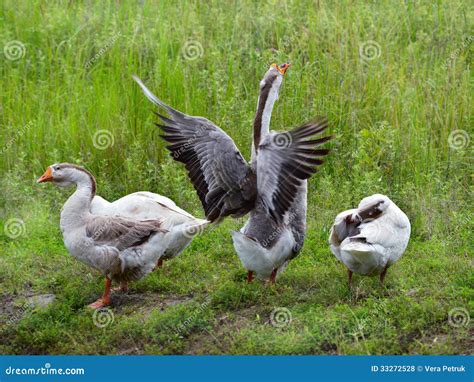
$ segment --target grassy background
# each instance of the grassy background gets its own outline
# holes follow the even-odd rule
[[[0,61],[1,122],[0,239],[0,353],[50,353],[269,354],[462,354],[474,352],[472,322],[458,328],[448,323],[449,312],[458,307],[473,316],[472,177],[472,68],[473,8],[463,1],[373,2],[344,1],[194,2],[45,2],[31,3],[6,0],[0,6],[0,42],[7,50],[16,39],[25,46],[16,61],[9,50]],[[53,162],[68,161],[84,165],[97,176],[99,194],[111,200],[133,191],[147,190],[167,195],[188,211],[202,217],[199,201],[181,166],[171,161],[152,123],[151,106],[130,78],[136,72],[161,99],[190,114],[206,116],[225,129],[249,159],[252,120],[257,100],[259,82],[271,62],[291,62],[272,119],[272,128],[279,131],[321,114],[329,117],[331,132],[336,135],[331,156],[319,174],[310,180],[307,240],[303,251],[274,286],[245,283],[245,272],[233,250],[229,230],[240,228],[245,220],[229,220],[196,239],[184,254],[133,286],[130,295],[113,297],[114,322],[102,329],[94,324],[91,311],[83,307],[102,293],[102,277],[66,254],[59,229],[59,211],[70,192],[35,185],[34,180]],[[331,255],[327,243],[328,229],[336,214],[375,192],[386,193],[407,213],[412,223],[412,236],[406,255],[388,272],[385,290],[379,287],[376,279],[356,277],[353,294],[347,290],[345,268]],[[24,308],[28,296],[54,292],[57,300],[46,309]],[[292,322],[281,329],[273,327],[268,320],[274,307],[286,307],[292,314]],[[14,239],[6,234],[9,219],[22,219],[24,234]],[[102,151],[94,145],[94,134],[104,129],[114,143]],[[364,57],[360,50],[375,45],[375,56]]]

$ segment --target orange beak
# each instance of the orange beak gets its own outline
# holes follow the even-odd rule
[[[51,167],[48,167],[44,174],[37,180],[37,183],[40,183],[52,181],[53,179]]]
[[[287,69],[289,68],[290,64],[291,63],[284,63],[279,66],[276,64],[272,64],[273,67],[277,69],[280,73],[280,74],[284,75]]]

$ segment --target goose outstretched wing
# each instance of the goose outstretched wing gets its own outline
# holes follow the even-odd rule
[[[206,218],[211,221],[218,221],[227,216],[242,216],[248,212],[254,207],[256,196],[256,179],[255,174],[243,157],[232,139],[221,129],[212,122],[202,117],[189,116],[168,106],[154,95],[142,82],[138,77],[133,77],[150,101],[165,110],[169,117],[156,113],[163,123],[156,125],[163,131],[162,138],[169,143],[167,148],[175,160],[184,163],[191,181],[198,194],[205,212]]]
[[[258,147],[257,166],[257,177],[258,197],[264,207],[271,216],[278,221],[281,221],[295,199],[296,193],[303,180],[307,179],[316,172],[318,167],[323,164],[322,158],[329,154],[329,149],[316,149],[322,144],[330,140],[333,136],[328,136],[317,139],[309,139],[316,134],[321,133],[328,127],[327,119],[320,117],[290,131],[282,133],[271,133],[265,136]]]

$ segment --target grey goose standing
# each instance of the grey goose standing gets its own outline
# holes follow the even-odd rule
[[[232,232],[234,246],[241,261],[248,272],[248,282],[252,281],[254,272],[259,279],[269,279],[274,283],[278,273],[285,268],[289,261],[298,255],[303,245],[306,229],[306,206],[307,180],[323,162],[322,158],[328,154],[329,150],[316,148],[333,137],[328,136],[317,139],[310,139],[316,134],[323,132],[327,127],[327,119],[317,118],[290,131],[282,133],[270,132],[271,115],[285,73],[290,64],[273,64],[260,83],[260,94],[253,126],[253,137],[252,158],[250,164],[245,160],[231,138],[220,128],[206,118],[187,115],[168,106],[153,94],[138,77],[133,76],[149,100],[166,111],[169,117],[156,113],[163,123],[157,125],[163,132],[162,138],[169,143],[167,147],[174,159],[185,164],[189,177],[197,192],[208,220],[216,223],[227,216],[240,217],[250,212],[250,217],[240,232]]]
[[[128,289],[128,282],[139,279],[152,272],[162,259],[177,256],[189,243],[199,230],[198,228],[209,222],[195,218],[178,208],[171,200],[156,194],[142,192],[128,195],[113,203],[108,202],[96,195],[96,180],[90,172],[79,166],[67,163],[50,165],[43,175],[38,179],[38,183],[50,182],[59,187],[76,186],[76,190],[69,198],[61,210],[60,226],[66,248],[75,257],[82,262],[102,272],[106,278],[105,290],[102,298],[88,306],[95,309],[110,305],[111,282],[115,281],[119,282],[122,290]]]

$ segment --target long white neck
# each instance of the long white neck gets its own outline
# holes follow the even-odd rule
[[[275,103],[278,98],[278,94],[281,83],[281,77],[277,77],[269,89],[264,86],[261,89],[258,101],[256,114],[254,119],[253,132],[252,157],[252,164],[256,161],[258,146],[262,140],[270,131],[270,125],[273,108]]]
[[[76,228],[85,225],[85,220],[90,214],[90,207],[92,199],[95,195],[95,180],[91,177],[85,174],[80,174],[76,182],[77,188],[75,192],[71,195],[62,208],[60,221],[61,229],[64,233],[64,230]]]

